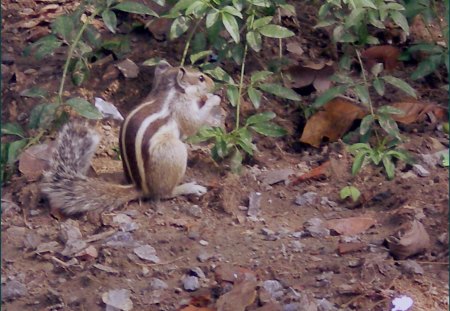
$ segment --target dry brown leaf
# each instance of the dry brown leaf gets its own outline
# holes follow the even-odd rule
[[[362,52],[361,56],[365,61],[368,69],[372,68],[375,64],[379,63],[383,63],[386,71],[391,71],[395,69],[399,63],[398,58],[402,52],[399,48],[389,45],[382,45],[380,46],[374,46],[367,49]]]
[[[288,73],[292,80],[286,82],[286,86],[292,88],[301,88],[313,84],[314,88],[320,92],[324,92],[326,90],[331,87],[331,82],[330,78],[333,74],[334,70],[332,66],[326,63],[322,63],[316,64],[312,63],[307,65],[298,65],[292,66],[288,69]]]
[[[19,158],[19,171],[25,176],[28,181],[35,181],[42,175],[43,171],[49,168],[49,156],[52,152],[52,145],[48,144],[42,144],[33,146],[22,152]]]
[[[299,176],[294,178],[291,182],[292,185],[296,185],[304,181],[310,180],[311,179],[315,179],[326,176],[330,173],[329,166],[330,168],[330,161],[328,161],[319,166],[314,168],[308,172]]]
[[[291,42],[286,45],[287,51],[288,51],[298,57],[303,55],[304,51],[302,48],[300,43],[298,42]]]
[[[362,119],[367,113],[366,109],[348,100],[340,98],[335,98],[323,106],[323,110],[319,111],[308,120],[303,131],[300,141],[311,145],[317,148],[320,147],[323,138],[326,137],[332,142],[336,141],[349,130],[353,122],[357,119]]]
[[[396,108],[404,111],[406,113],[403,115],[392,115],[392,118],[396,121],[400,123],[406,124],[410,124],[418,121],[422,121],[426,113],[433,113],[438,120],[443,120],[447,118],[448,110],[444,107],[429,103],[425,103],[414,100],[409,100],[407,101],[397,102],[391,105]]]
[[[373,217],[367,216],[360,216],[358,217],[354,217],[339,219],[333,219],[326,222],[328,229],[336,231],[339,234],[349,236],[356,235],[360,233],[365,231],[378,222]]]
[[[232,290],[223,295],[218,299],[216,303],[217,311],[245,311],[246,307],[250,305],[255,301],[257,294],[256,290],[257,282],[254,280],[247,280],[242,282],[235,285]]]
[[[416,220],[411,221],[402,226],[395,234],[390,236],[386,239],[389,248],[393,256],[401,260],[416,254],[421,253],[428,249],[431,245],[430,244],[430,237],[422,223]]]

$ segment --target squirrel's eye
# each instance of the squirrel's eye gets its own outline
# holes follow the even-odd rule
[[[199,78],[200,83],[201,82],[204,82],[205,80],[204,76],[202,74]]]

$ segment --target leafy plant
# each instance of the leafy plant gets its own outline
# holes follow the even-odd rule
[[[335,25],[333,32],[333,41],[340,44],[344,53],[339,62],[339,70],[332,78],[336,86],[326,91],[314,101],[313,107],[317,108],[328,102],[335,97],[345,93],[352,94],[357,98],[360,103],[368,108],[370,114],[362,119],[359,131],[361,136],[361,143],[353,144],[349,149],[355,156],[352,173],[357,174],[366,158],[376,165],[382,164],[389,179],[394,177],[394,165],[393,158],[405,161],[411,161],[405,152],[396,148],[401,139],[398,127],[391,115],[403,114],[403,111],[387,105],[378,108],[374,107],[370,92],[371,87],[379,96],[384,96],[386,84],[392,85],[412,97],[417,98],[416,92],[406,81],[385,73],[381,63],[374,66],[367,72],[361,57],[360,49],[367,44],[379,44],[378,39],[370,34],[370,27],[385,29],[384,23],[388,20],[396,24],[408,34],[409,28],[407,20],[403,13],[405,9],[404,5],[387,0],[366,0],[350,1],[328,0],[319,10],[319,23],[315,27],[323,27],[331,25]],[[354,58],[361,69],[360,75],[356,76],[352,73],[351,63]],[[374,135],[375,141],[371,142],[372,135]],[[383,129],[382,133],[377,129]]]
[[[242,151],[252,156],[254,148],[250,129],[258,133],[269,136],[282,136],[285,132],[281,128],[271,123],[265,123],[276,116],[271,113],[264,113],[251,116],[241,128],[240,108],[243,97],[248,97],[256,109],[260,109],[262,96],[264,92],[283,98],[296,101],[300,101],[300,96],[290,89],[286,88],[274,80],[273,72],[265,70],[251,73],[250,81],[245,80],[245,67],[248,51],[252,50],[256,53],[261,51],[264,37],[281,40],[294,35],[292,31],[273,22],[277,9],[283,8],[295,12],[294,7],[281,0],[253,0],[245,1],[235,0],[231,1],[205,0],[190,1],[182,0],[176,3],[164,17],[174,19],[170,31],[170,38],[175,39],[188,32],[186,42],[181,61],[183,66],[187,59],[188,51],[191,50],[190,60],[191,64],[198,64],[201,70],[213,77],[221,87],[225,87],[228,100],[236,110],[236,122],[234,130],[228,133],[220,128],[205,129],[198,134],[196,140],[215,140],[215,145],[212,150],[212,154],[216,159],[225,158],[234,150],[231,162],[240,164],[243,158]],[[231,61],[240,67],[240,74],[238,83],[222,68],[218,64]],[[207,57],[213,55],[217,58],[217,63],[207,62]],[[198,32],[199,27],[207,28],[205,32]]]
[[[343,188],[342,188],[340,192],[340,198],[343,200],[349,197],[355,202],[358,201],[359,198],[361,194],[358,188],[357,188],[353,186],[347,186]]]

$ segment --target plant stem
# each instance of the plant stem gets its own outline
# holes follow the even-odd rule
[[[62,104],[62,98],[65,82],[67,75],[68,69],[76,47],[82,36],[84,32],[87,27],[92,21],[98,13],[98,9],[92,13],[92,14],[81,27],[74,40],[70,46],[66,61],[64,66],[63,73],[58,93],[58,96],[59,104]]]
[[[356,47],[355,49],[356,53],[361,69],[362,75],[364,82],[364,84],[367,90],[368,97],[368,101],[370,112],[373,117],[373,119],[376,119],[376,115],[374,111],[372,103],[371,98],[369,91],[369,86],[364,66],[359,50]],[[376,129],[374,132],[378,143],[380,140],[377,132]]]
[[[184,66],[185,61],[190,45],[192,39],[200,23],[203,19],[203,17],[199,19],[198,20],[192,29],[188,36],[185,47],[183,53],[180,65],[181,67]]]
[[[245,64],[247,53],[248,48],[248,44],[246,41],[244,48],[244,53],[242,61],[241,68],[239,86],[238,98],[236,108],[236,123],[235,130],[239,130],[240,116],[240,109],[242,93],[244,83],[243,79],[244,79],[245,68]]]

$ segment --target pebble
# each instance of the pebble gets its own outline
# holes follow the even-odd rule
[[[156,251],[152,246],[148,245],[143,245],[138,247],[137,246],[134,250],[134,253],[141,259],[149,261],[153,263],[159,263],[160,261],[159,257],[157,256],[156,255]]]
[[[264,280],[262,287],[270,294],[273,299],[276,299],[282,296],[283,296],[283,287],[279,281],[275,280],[266,280],[265,282]]]
[[[119,289],[117,290],[111,290],[107,292],[105,292],[102,296],[102,300],[107,306],[106,310],[120,310],[129,311],[133,309],[133,304],[130,298],[131,291],[127,289]]]
[[[313,237],[325,237],[329,235],[330,233],[329,229],[327,229],[325,224],[323,220],[319,218],[312,218],[309,220],[304,224],[305,230],[308,233]]]
[[[290,303],[283,306],[283,311],[294,311],[305,310],[300,303]]]
[[[197,205],[192,205],[194,206],[190,206],[187,210],[187,213],[191,216],[198,218],[201,218],[202,214],[202,209]]]
[[[199,267],[193,267],[195,268],[191,268],[190,270],[193,275],[194,276],[195,276],[201,279],[206,278],[206,276],[202,269]]]
[[[183,279],[183,288],[187,291],[194,291],[200,288],[199,278],[195,276],[188,276]]]
[[[303,194],[296,197],[295,201],[295,205],[296,204],[300,206],[303,206],[307,204],[312,204],[316,201],[317,195],[317,193],[313,192],[307,192]]]
[[[206,251],[201,251],[197,257],[197,260],[203,263],[204,262],[205,262],[210,259],[214,257],[214,255]]]
[[[404,261],[400,261],[399,264],[399,265],[404,272],[411,274],[418,274],[422,275],[424,274],[424,270],[416,261],[412,260],[408,260]]]
[[[426,177],[430,175],[430,172],[421,165],[419,164],[414,164],[413,167],[414,172],[421,177]]]
[[[319,301],[318,299],[317,310],[320,311],[336,311],[338,310],[331,302],[326,299],[320,299]]]
[[[257,218],[260,212],[260,208],[261,198],[262,194],[259,192],[252,192],[249,196],[249,205],[247,213],[247,216]]]
[[[327,197],[321,197],[320,204],[323,206],[337,207],[339,205],[336,202],[332,201]]]
[[[2,300],[13,300],[26,295],[28,294],[26,286],[22,283],[16,280],[12,280],[7,282],[6,283],[6,284],[2,286],[1,294],[2,296]]]
[[[167,283],[160,279],[156,278],[152,278],[150,281],[150,286],[152,290],[156,290],[167,289],[169,287]]]
[[[207,246],[209,243],[208,242],[204,240],[200,240],[199,243],[199,244],[203,246]]]
[[[297,240],[293,241],[292,241],[290,245],[292,249],[292,250],[294,253],[298,253],[302,252],[304,248],[304,244],[299,241],[295,241]]]

